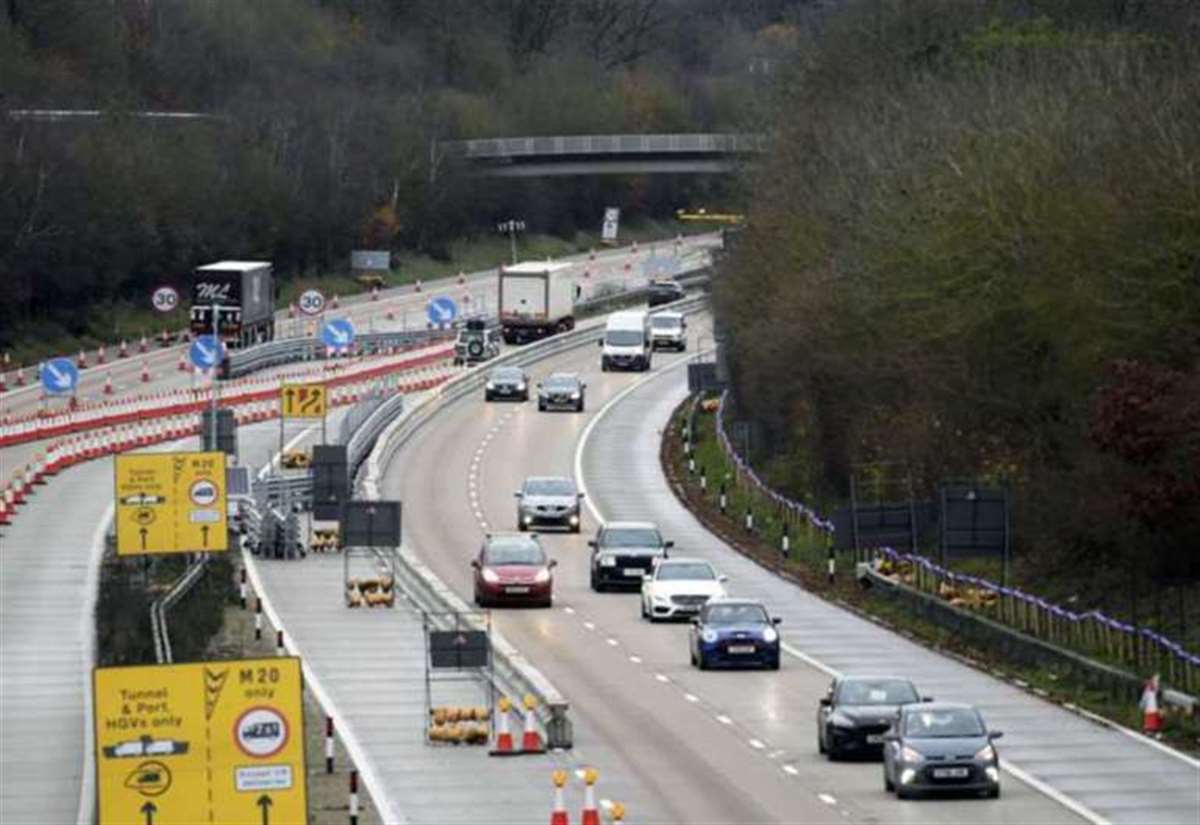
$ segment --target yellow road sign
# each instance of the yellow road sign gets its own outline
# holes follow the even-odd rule
[[[208,551],[227,551],[228,545],[225,453],[221,452],[187,452],[183,453],[131,453],[117,456],[115,463],[115,481],[117,552],[119,556],[130,555]]]
[[[319,383],[283,383],[281,389],[281,406],[283,418],[319,419],[325,417],[327,410],[327,396],[326,385]]]
[[[289,825],[306,822],[307,812],[301,669],[298,657],[185,664],[98,668],[93,673],[95,702],[94,723],[100,825],[197,825],[205,822],[214,825]]]

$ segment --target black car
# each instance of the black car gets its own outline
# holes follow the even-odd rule
[[[557,373],[549,376],[543,382],[538,384],[538,411],[545,411],[555,409],[573,410],[577,412],[585,411],[585,392],[586,386],[580,379],[578,375],[565,373]]]
[[[485,385],[485,401],[491,401],[501,399],[525,401],[529,400],[529,379],[525,372],[519,367],[497,367],[491,371]]]
[[[641,589],[644,576],[652,572],[659,559],[665,557],[668,549],[674,546],[673,541],[664,541],[655,524],[648,522],[610,522],[598,530],[594,539],[587,543],[592,549],[590,583],[593,590],[599,592],[609,588]]]
[[[883,774],[885,790],[896,792],[900,799],[912,798],[927,792],[948,791],[973,792],[994,798],[1000,795],[998,752],[992,743],[1003,735],[998,731],[988,731],[980,712],[970,705],[943,703],[927,703],[903,706],[892,732],[885,734]]]
[[[648,285],[648,304],[650,308],[682,299],[685,295],[685,290],[678,282],[671,280],[653,281]]]
[[[883,749],[883,737],[895,721],[902,705],[933,700],[928,697],[922,699],[912,682],[905,678],[886,676],[844,676],[834,679],[826,696],[822,698],[817,712],[818,750],[833,760],[846,755],[880,756]]]

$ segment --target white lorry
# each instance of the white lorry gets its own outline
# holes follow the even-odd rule
[[[603,338],[599,342],[601,349],[601,370],[606,371],[621,369],[644,371],[650,369],[653,350],[649,317],[645,311],[623,311],[611,314],[608,319]]]
[[[500,268],[498,294],[499,318],[505,343],[513,344],[573,329],[575,323],[574,308],[579,291],[570,270],[570,264],[545,262],[524,262]]]

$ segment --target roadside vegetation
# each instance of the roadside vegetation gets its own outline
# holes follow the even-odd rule
[[[775,487],[825,513],[848,502],[850,479],[912,478],[917,498],[933,497],[944,480],[969,478],[1011,489],[1016,585],[1079,611],[1097,608],[1200,649],[1200,558],[1194,550],[1200,515],[1200,172],[1194,153],[1200,139],[1200,11],[1194,3],[1007,0],[984,2],[864,0],[832,7],[815,34],[805,29],[778,99],[774,149],[746,185],[755,192],[747,224],[713,290],[717,325],[724,330],[733,397],[730,421],[747,421],[752,463]]]
[[[193,266],[223,258],[270,259],[285,279],[344,275],[351,249],[389,249],[412,271],[434,263],[454,272],[469,265],[456,257],[467,246],[496,247],[496,221],[523,218],[530,234],[574,246],[579,232],[598,233],[605,206],[621,207],[623,224],[667,220],[679,208],[729,209],[728,175],[497,179],[471,178],[440,142],[465,138],[563,134],[754,131],[762,119],[757,109],[791,33],[786,21],[811,4],[795,0],[434,0],[288,0],[95,3],[91,0],[10,0],[0,13],[0,197],[0,351],[25,340],[112,341],[115,332],[136,335],[137,323],[124,307],[143,306],[155,285],[182,282]],[[101,110],[102,118],[35,119],[9,114],[24,109]],[[136,115],[143,111],[192,112],[203,118],[149,119]]]

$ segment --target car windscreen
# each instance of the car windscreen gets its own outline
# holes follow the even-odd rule
[[[602,534],[600,544],[604,547],[658,547],[663,543],[657,530],[646,528],[617,528],[605,530]]]
[[[916,702],[920,700],[911,683],[905,680],[886,679],[882,680],[849,679],[843,682],[839,689],[837,699],[840,704],[855,705],[895,705]]]
[[[542,565],[545,561],[545,556],[541,546],[530,540],[515,539],[494,541],[488,545],[485,551],[485,562],[490,565]]]
[[[644,343],[644,333],[640,330],[623,330],[619,329],[607,331],[605,337],[605,343],[614,346],[637,346]]]
[[[565,479],[539,479],[527,481],[523,491],[527,495],[560,496],[570,496],[575,494],[575,487],[571,482]]]
[[[760,605],[750,604],[720,604],[718,605],[710,605],[706,608],[703,621],[709,624],[740,624],[767,623],[769,619],[764,608]]]
[[[655,329],[675,329],[681,327],[681,319],[670,317],[659,317],[657,316],[652,319],[652,324]]]
[[[976,737],[984,735],[984,728],[977,713],[969,709],[944,709],[940,710],[925,709],[905,714],[904,732],[906,736],[917,738],[937,738]]]
[[[714,580],[716,577],[711,567],[704,563],[667,563],[659,565],[655,578],[660,581],[671,580]]]
[[[578,381],[574,377],[564,376],[551,376],[543,382],[543,388],[551,390],[561,391],[565,390],[570,391],[577,389],[578,385]]]
[[[491,372],[490,377],[491,381],[519,382],[523,380],[523,374],[520,369],[512,368],[497,368]]]

